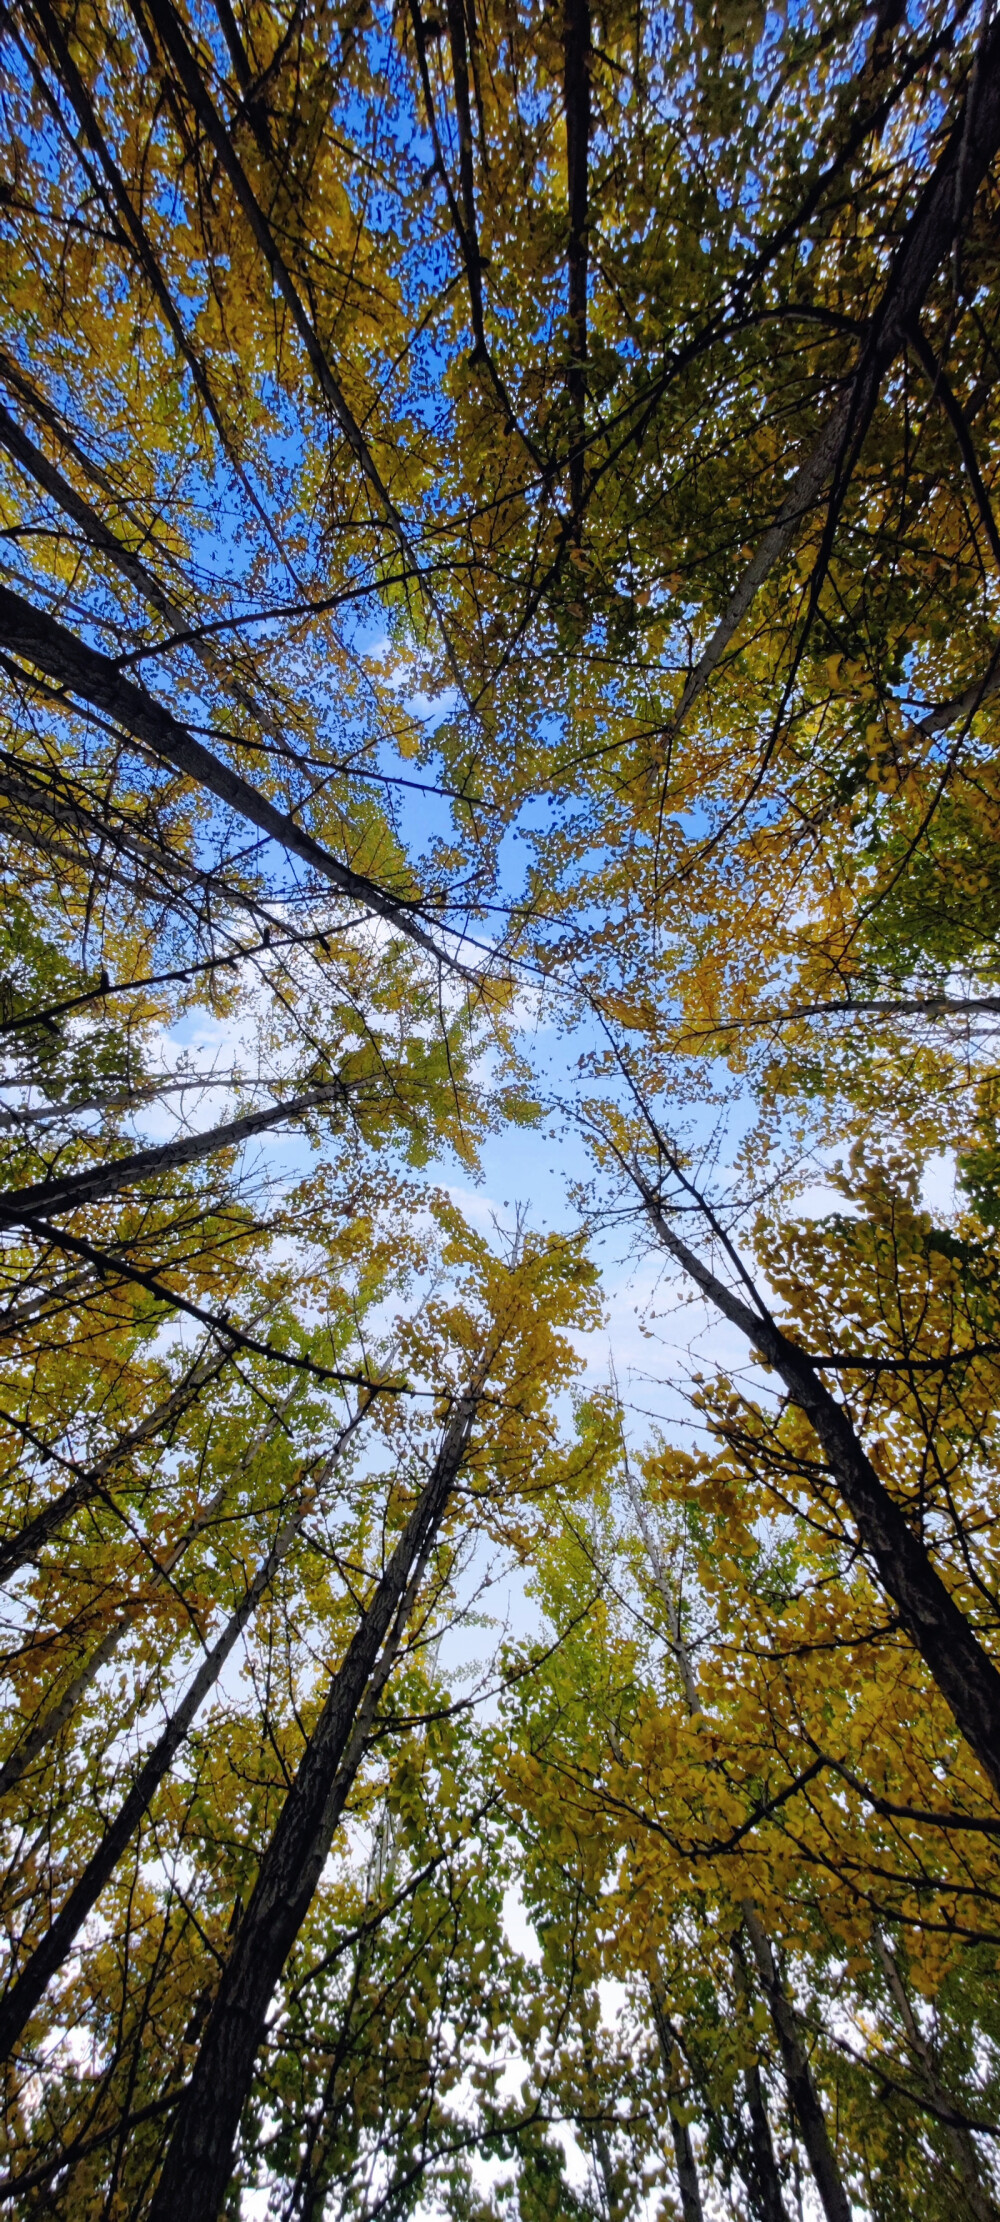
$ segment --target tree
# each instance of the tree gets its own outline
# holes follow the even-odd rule
[[[448,2214],[479,2222],[731,2208],[783,2222],[808,2174],[829,2216],[996,2211],[996,1806],[1000,1785],[996,1537],[997,522],[994,507],[1000,27],[964,4],[743,14],[710,0],[664,10],[425,0],[14,0],[3,18],[0,333],[0,871],[0,1451],[2,1455],[5,2194],[22,2210],[124,2219],[236,2212],[252,2187],[288,2216]],[[571,1394],[610,1229],[744,1339],[701,1380],[670,1355],[670,1426],[650,1423],[628,1383]],[[516,1131],[590,1150],[590,1171],[488,1239],[453,1189]],[[542,1627],[516,1641],[488,1621],[493,1565],[525,1583]],[[537,1926],[538,1957],[507,1939],[505,1883]]]

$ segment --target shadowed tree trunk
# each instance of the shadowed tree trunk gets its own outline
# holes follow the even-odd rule
[[[7,1794],[51,1741],[59,1734],[82,1697],[114,1655],[138,1616],[136,1603],[129,1602],[82,1664],[58,1699],[41,1712],[12,1750],[0,1770],[0,1798]],[[146,1545],[153,1586],[165,1585],[190,1546],[218,1515],[238,1478],[245,1474],[260,1451],[274,1438],[300,1385],[296,1384],[271,1421],[248,1446],[245,1455],[226,1473],[216,1492],[173,1545],[158,1558]]]
[[[16,1189],[0,1190],[0,1227],[24,1224],[40,1213],[60,1212],[112,1196],[140,1181],[195,1163],[264,1133],[315,1108],[347,1101],[347,1086],[338,1079],[210,1129],[185,1135],[119,1159],[110,1159],[86,1169]]]
[[[65,1903],[0,2004],[0,2060],[8,2057],[53,1976],[62,1966],[182,1744],[199,1709],[292,1544],[315,1499],[315,1480],[282,1526],[243,1599],[204,1658],[185,1695],[161,1735],[144,1760],[127,1795]],[[365,1413],[363,1406],[345,1429],[326,1464],[326,1476]]]
[[[216,2222],[233,2165],[233,2147],[273,1993],[307,1914],[336,1827],[360,1764],[375,1706],[389,1672],[468,1445],[477,1401],[472,1393],[456,1404],[434,1465],[333,1682],[260,1867],[254,1891],[238,1928],[187,2089],[182,2099],[150,2214],[150,2222]]]
[[[660,2050],[668,2083],[670,2124],[681,2202],[683,2222],[705,2222],[697,2168],[688,2124],[682,2120],[678,2111],[681,2101],[678,2069],[680,2056],[679,2039],[668,2014],[665,1995],[661,1984],[655,1976],[649,1983]]]
[[[743,1902],[744,1921],[781,2050],[791,2106],[801,2134],[827,2222],[852,2222],[852,2214],[799,2032],[796,2017],[782,1985],[769,1940],[751,1900]]]
[[[773,524],[765,532],[686,683],[675,718],[675,728],[694,705],[731,644],[758,591],[775,564],[789,551],[801,522],[832,480],[841,497],[871,420],[885,375],[906,343],[909,326],[967,221],[980,184],[1000,145],[1000,21],[987,30],[962,106],[892,261],[884,291],[873,312],[853,374],[839,402],[796,473]]]
[[[658,1239],[716,1308],[739,1329],[782,1378],[792,1398],[810,1422],[881,1581],[965,1737],[998,1794],[1000,1790],[1000,1675],[918,1538],[868,1460],[849,1417],[824,1384],[817,1366],[779,1327],[763,1307],[756,1311],[715,1274],[669,1223],[660,1195],[629,1167]]]
[[[0,586],[0,637],[7,649],[109,717],[162,760],[169,763],[305,863],[368,912],[383,917],[440,963],[461,971],[420,924],[406,898],[396,898],[336,859],[288,813],[280,810],[220,758],[216,756],[144,688],[121,675],[115,662],[68,631],[63,625],[6,588]]]
[[[745,2066],[743,2072],[744,2089],[750,2121],[754,2176],[753,2193],[761,2222],[788,2222],[758,2060],[754,2056]],[[745,2004],[748,1994],[747,1978],[738,1936],[733,1943],[732,1953],[735,1987],[740,2004]]]
[[[75,1475],[71,1483],[0,1546],[0,1581],[6,1580],[22,1565],[35,1558],[46,1542],[71,1516],[97,1494],[110,1473],[135,1450],[164,1431],[172,1420],[187,1410],[202,1386],[219,1374],[228,1361],[230,1353],[214,1349],[194,1364],[181,1382],[151,1410],[144,1420],[114,1443],[94,1465]]]
[[[656,1588],[666,1612],[670,1643],[681,1678],[687,1710],[692,1718],[702,1713],[692,1662],[684,1636],[679,1599],[670,1582],[647,1509],[639,1491],[628,1476],[626,1485]],[[783,2200],[759,2068],[755,2060],[744,2071],[744,2083],[751,2123],[755,2194],[759,2203],[761,2222],[789,2222]],[[668,2063],[668,2043],[678,2044],[668,2019],[662,1986],[655,1978],[649,1983],[663,2058]],[[811,2120],[822,2116],[807,2060],[803,2053],[797,2067]],[[737,1940],[733,1948],[734,1974],[738,1996],[746,1997],[746,1978]],[[756,1915],[759,1937],[773,1967],[770,1943]],[[679,2176],[681,2172],[681,2154],[675,2136]],[[685,2222],[693,2222],[693,2209],[690,2219],[685,2208]]]
[[[912,2008],[897,1960],[886,1939],[876,1931],[876,1949],[906,2033],[909,2048],[928,2097],[943,2118],[945,2134],[952,2151],[965,2198],[975,2222],[997,2222],[997,2207],[983,2185],[974,2144],[969,2130],[956,2120],[948,2120],[948,2115],[958,2113],[953,2100],[938,2076],[933,2051],[924,2036]]]

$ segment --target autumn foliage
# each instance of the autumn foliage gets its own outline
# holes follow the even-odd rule
[[[1000,27],[990,7],[887,0],[877,9],[398,0],[9,0],[0,17],[0,1120],[1,2194],[12,2215],[86,2221],[620,2221],[997,2220],[1000,2156],[1000,521]]]

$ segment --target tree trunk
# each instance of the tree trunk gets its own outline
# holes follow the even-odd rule
[[[688,1715],[695,1719],[702,1711],[690,1655],[684,1638],[679,1600],[671,1586],[648,1512],[639,1491],[628,1476],[626,1485],[658,1593],[666,1613],[671,1644],[681,1677]],[[754,2177],[751,2194],[756,2196],[761,2222],[787,2222],[759,2069],[756,2060],[744,2070],[744,2082],[751,2125]],[[664,2046],[664,2029],[670,2030],[661,1987],[653,1981],[651,1990],[662,2050]],[[734,1945],[734,1965],[738,1992],[745,1989],[745,1977],[738,1951]],[[679,2175],[681,2171],[681,2155],[677,2153]]]
[[[476,216],[473,159],[473,141],[469,78],[468,46],[465,17],[465,0],[448,0],[446,8],[458,130],[462,241],[469,285],[475,348],[486,351],[482,295],[482,270]]]
[[[91,648],[61,624],[7,588],[0,586],[0,636],[9,650],[106,715],[158,758],[171,764],[311,868],[370,913],[381,916],[447,968],[463,972],[422,927],[406,899],[392,896],[336,859],[288,813],[284,813],[211,751],[144,688],[123,677],[112,659]]]
[[[997,2222],[997,2208],[982,2183],[975,2149],[969,2130],[956,2121],[948,2121],[947,2115],[960,2112],[938,2077],[932,2051],[924,2038],[912,2009],[897,1962],[885,1938],[876,1931],[876,1949],[904,2027],[911,2053],[928,2097],[944,2119],[943,2124],[970,2212],[977,2222]]]
[[[639,1491],[627,1473],[626,1487],[659,1597],[666,1613],[670,1646],[680,1673],[687,1711],[690,1717],[697,1717],[702,1711],[690,1655],[683,1634],[679,1599],[671,1587],[646,1506]]]
[[[1000,1795],[1000,1675],[930,1560],[928,1554],[871,1465],[847,1415],[821,1381],[816,1364],[792,1342],[766,1313],[754,1311],[711,1271],[665,1219],[660,1199],[632,1172],[659,1239],[721,1313],[736,1325],[782,1378],[793,1399],[810,1422],[883,1585],[952,1712],[955,1722]]]
[[[228,671],[210,641],[199,638],[189,610],[179,604],[141,558],[122,541],[100,515],[35,444],[0,403],[0,445],[81,530],[90,544],[114,564],[157,615],[179,633],[212,678],[225,687],[286,753],[290,753],[286,739],[262,703],[257,701],[238,674]]]
[[[7,2059],[48,1984],[70,1953],[77,1937],[180,1748],[206,1695],[216,1680],[243,1629],[263,1597],[315,1500],[315,1484],[280,1528],[245,1597],[204,1658],[184,1698],[139,1769],[129,1791],[67,1900],[0,2003],[0,2060]],[[365,1413],[362,1406],[344,1431],[326,1464],[324,1480]]]
[[[285,301],[320,388],[335,415],[346,440],[405,556],[413,563],[413,554],[402,518],[385,485],[363,431],[354,416],[339,379],[329,361],[268,220],[227,129],[214,104],[183,25],[170,0],[148,0],[146,9],[133,4],[133,12],[155,68],[161,60],[150,34],[150,21],[208,140],[213,145],[276,286]]]
[[[347,1101],[347,1087],[338,1079],[209,1129],[185,1135],[119,1159],[108,1159],[85,1170],[20,1188],[0,1191],[0,1227],[22,1224],[39,1214],[67,1211],[86,1203],[105,1199],[141,1181],[202,1160],[268,1131],[315,1108]]]
[[[618,2222],[620,2203],[616,2195],[612,2157],[603,2123],[597,2122],[591,2126],[590,2137],[603,2189],[608,2222]]]
[[[841,2177],[807,2059],[799,2035],[795,2014],[782,1986],[769,1941],[752,1901],[743,1901],[742,1912],[782,2055],[790,2101],[802,2138],[827,2222],[852,2222],[852,2212]]]
[[[31,1763],[62,1730],[81,1698],[113,1656],[138,1615],[133,1603],[113,1622],[57,1700],[44,1711],[10,1753],[0,1770],[0,1799],[22,1778]],[[170,1549],[158,1561],[146,1547],[152,1561],[151,1578],[154,1585],[166,1584],[187,1550],[220,1511],[237,1478],[246,1473],[253,1460],[273,1438],[301,1384],[296,1384],[267,1427],[259,1432],[235,1467],[229,1470],[216,1492]]]
[[[150,838],[129,822],[123,805],[112,827],[87,808],[67,775],[52,774],[43,781],[20,766],[16,772],[0,769],[0,793],[19,808],[18,836],[58,865],[92,863],[95,846],[107,866],[109,841],[115,857],[110,869],[116,884],[163,898],[162,880],[168,883],[171,900],[181,902],[195,890],[217,894],[226,906],[247,913],[256,924],[272,922],[265,903],[216,872],[205,869]],[[35,820],[45,817],[66,839],[41,831]],[[136,868],[132,880],[125,880],[118,866],[124,857]],[[190,978],[190,968],[184,967],[167,972],[165,978]],[[0,750],[0,767],[16,761]]]
[[[331,1687],[262,1861],[254,1891],[235,1937],[189,2083],[181,2102],[148,2222],[216,2222],[232,2168],[233,2147],[274,1989],[308,1912],[334,1832],[362,1757],[371,1717],[394,1658],[466,1450],[475,1411],[474,1394],[457,1403],[430,1476],[401,1535]]]
[[[971,212],[978,189],[1000,145],[1000,21],[987,31],[959,114],[894,257],[882,296],[874,311],[850,384],[797,472],[773,524],[767,529],[685,686],[674,723],[674,730],[690,711],[727,650],[768,574],[790,547],[803,518],[835,475],[844,482],[870,423],[884,377],[906,341],[908,327]]]
[[[214,1349],[192,1367],[182,1381],[133,1430],[118,1439],[93,1466],[78,1473],[70,1484],[0,1546],[0,1582],[5,1580],[22,1565],[37,1557],[38,1552],[63,1523],[97,1494],[110,1473],[137,1448],[163,1431],[172,1420],[187,1410],[202,1387],[223,1369],[230,1355]]]
[[[588,235],[591,21],[589,0],[564,0],[564,99],[567,153],[567,191],[569,215],[568,264],[568,310],[570,363],[567,380],[572,416],[572,441],[569,464],[571,504],[578,535],[584,495],[588,274]]]
[[[662,2060],[667,2080],[670,2123],[681,2202],[683,2222],[704,2222],[699,2180],[689,2128],[675,2109],[680,2103],[678,2066],[680,2055],[679,2039],[668,2014],[665,1995],[660,1980],[654,1974],[649,1985]]]
[[[754,2057],[745,2066],[743,2072],[744,2088],[751,2127],[751,2146],[753,2158],[753,2185],[748,2187],[759,2214],[759,2222],[789,2222],[783,2195],[758,2060]],[[733,1941],[732,1954],[735,1988],[739,2002],[745,2009],[749,1988],[738,1938]]]

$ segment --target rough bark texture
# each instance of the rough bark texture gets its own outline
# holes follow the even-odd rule
[[[661,1241],[710,1300],[739,1329],[782,1378],[793,1399],[810,1422],[881,1581],[952,1712],[957,1725],[1000,1795],[1000,1675],[912,1529],[872,1467],[847,1415],[820,1379],[816,1366],[766,1314],[756,1312],[711,1271],[667,1221],[657,1195],[641,1187],[649,1215]]]
[[[233,2146],[273,1993],[309,1908],[338,1821],[363,1753],[367,1723],[395,1652],[427,1558],[465,1454],[475,1408],[471,1398],[457,1404],[430,1477],[404,1529],[331,1687],[260,1867],[254,1892],[238,1929],[192,2074],[181,2104],[150,2214],[150,2222],[216,2222],[232,2167]]]

